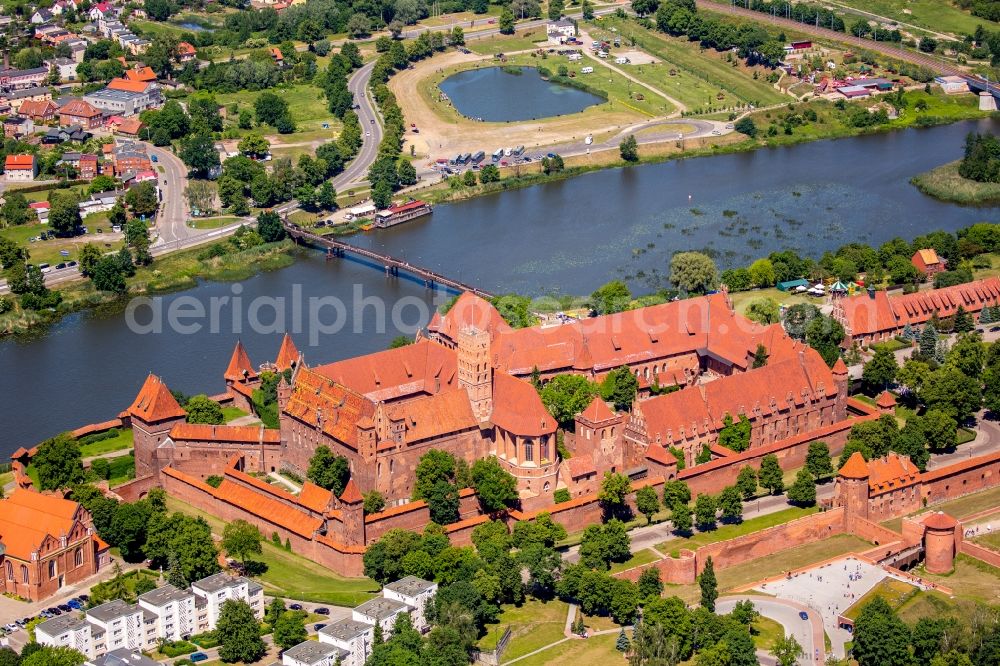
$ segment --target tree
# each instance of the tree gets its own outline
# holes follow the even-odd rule
[[[919,351],[922,359],[930,359],[934,357],[937,344],[937,331],[930,321],[924,326],[919,339]]]
[[[627,310],[632,300],[632,294],[624,282],[616,280],[605,284],[591,294],[590,303],[596,314],[603,315],[617,313]]]
[[[481,184],[486,184],[500,181],[501,177],[499,169],[495,164],[487,164],[481,168],[479,175],[479,180]]]
[[[320,444],[310,459],[307,475],[308,480],[323,488],[330,490],[339,497],[343,492],[350,477],[349,461],[344,456],[335,456],[329,447]]]
[[[9,226],[15,226],[23,224],[31,220],[33,214],[31,211],[29,203],[26,198],[22,193],[15,191],[9,191],[5,193],[4,202],[0,208],[0,218]],[[6,265],[6,261],[2,262]]]
[[[285,236],[285,230],[280,217],[275,211],[264,211],[257,217],[257,230],[263,240],[268,243],[282,240]]]
[[[746,465],[739,470],[736,482],[736,486],[744,500],[749,500],[755,496],[758,488],[757,473],[752,466]]]
[[[616,650],[623,653],[627,653],[630,648],[630,642],[625,632],[624,628],[623,626],[620,630],[615,646]]]
[[[515,505],[519,498],[516,479],[508,472],[502,468],[495,457],[490,457],[477,460],[473,465],[471,471],[474,485],[481,507],[485,513],[494,513]]]
[[[746,306],[745,316],[752,321],[767,325],[779,322],[780,318],[779,304],[773,298],[767,297],[752,299]]]
[[[818,352],[830,368],[835,364],[840,352],[839,346],[845,335],[845,332],[842,325],[831,317],[823,315],[818,315],[812,318],[806,328],[806,343]]]
[[[583,411],[599,391],[598,387],[582,376],[571,374],[559,374],[548,381],[539,391],[540,398],[554,419],[560,423],[568,423],[572,421],[575,415]]]
[[[660,571],[655,567],[650,567],[643,570],[637,581],[638,592],[641,599],[658,598],[662,594],[664,587],[660,577]]]
[[[786,310],[784,321],[784,326],[790,337],[800,340],[805,340],[807,327],[812,320],[820,314],[819,310],[815,305],[806,303],[807,304],[797,304],[792,306]]]
[[[930,373],[923,388],[920,392],[919,397],[929,410],[937,410],[961,423],[970,418],[982,405],[982,392],[978,379],[967,376],[955,366],[948,364]]]
[[[630,409],[636,397],[638,390],[638,378],[626,365],[609,372],[601,384],[600,389],[601,398],[613,404],[615,411],[626,411]]]
[[[754,358],[752,365],[753,369],[761,368],[766,366],[769,358],[769,355],[766,347],[762,343],[758,343],[757,347],[755,351]]]
[[[702,572],[698,577],[698,581],[701,592],[701,606],[711,612],[715,613],[715,602],[718,597],[717,580],[714,571],[713,557],[709,556],[705,563],[705,566]]]
[[[194,134],[182,142],[179,157],[192,171],[195,177],[205,178],[213,168],[220,166],[220,160],[211,135],[203,132]]]
[[[513,13],[508,7],[504,7],[501,11],[499,18],[499,30],[501,34],[514,34],[514,28],[515,18]]]
[[[755,138],[758,133],[758,129],[752,118],[748,117],[744,117],[734,124],[734,129],[739,132],[751,138]]]
[[[775,454],[767,454],[761,461],[759,476],[760,485],[768,490],[772,494],[776,494],[782,492],[784,488],[783,477],[783,473],[781,469],[777,458]]]
[[[430,489],[424,498],[427,502],[429,507],[431,520],[440,525],[446,525],[456,522],[459,517],[459,499],[457,486],[444,479],[439,479]]]
[[[199,424],[220,424],[224,423],[224,417],[222,409],[218,402],[212,400],[202,393],[191,397],[185,405],[185,410],[187,413],[187,422]]]
[[[213,574],[219,572],[218,555],[210,526],[201,518],[193,518],[180,513],[168,514],[151,506],[148,510],[150,517],[147,524],[143,525],[146,535],[145,542],[142,547],[143,554],[153,562],[153,568],[169,565],[173,583],[183,587],[192,582]],[[126,507],[135,505],[124,504],[120,506],[115,516],[116,520]]]
[[[308,636],[305,625],[305,613],[302,611],[289,611],[281,614],[277,621],[273,627],[273,634],[274,642],[285,651],[307,640]]]
[[[717,499],[711,495],[706,493],[702,493],[697,496],[695,502],[695,521],[699,529],[703,531],[714,529],[716,522],[716,515],[718,508]]]
[[[48,220],[49,227],[60,237],[69,237],[79,235],[82,222],[78,206],[79,202],[73,194],[53,194],[50,200],[50,208]]]
[[[226,663],[233,663],[239,661],[246,663],[257,662],[266,652],[267,648],[260,636],[260,626],[250,606],[242,601],[228,599],[222,604],[216,628],[216,632],[220,640],[218,651],[220,660]]]
[[[258,123],[276,125],[279,119],[288,115],[289,111],[288,103],[285,99],[274,93],[266,91],[257,97],[254,103],[254,109],[256,117]]]
[[[37,454],[31,459],[39,479],[40,490],[55,490],[68,487],[83,481],[84,475],[80,450],[75,440],[67,432],[40,443]]]
[[[95,288],[101,291],[118,294],[125,294],[127,291],[127,285],[122,268],[116,257],[108,255],[99,258],[94,266],[90,271],[90,276]]]
[[[734,422],[731,416],[727,412],[723,419],[723,427],[719,433],[719,444],[734,451],[739,452],[747,450],[750,444],[751,430],[751,424],[745,415],[741,414],[738,422]]]
[[[678,252],[671,258],[670,273],[670,281],[679,290],[692,293],[704,293],[713,289],[718,285],[719,279],[718,271],[712,259],[703,253],[695,252]]]
[[[609,472],[605,472],[598,495],[598,498],[602,503],[607,511],[612,515],[618,515],[624,512],[627,506],[626,501],[627,496],[632,490],[629,478],[623,474]]]
[[[770,287],[774,285],[776,281],[776,274],[774,266],[770,259],[762,258],[755,261],[749,268],[750,276],[754,286],[761,287]]]
[[[86,662],[86,656],[74,649],[67,647],[60,647],[44,646],[21,659],[20,665],[23,666],[78,666]]]
[[[593,20],[595,16],[593,3],[589,0],[585,0],[581,3],[582,11],[582,16],[584,20]]]
[[[384,496],[378,490],[372,490],[364,494],[364,503],[363,510],[365,515],[367,515],[381,512],[385,507],[386,504]]]
[[[240,153],[250,156],[263,156],[268,154],[270,150],[270,142],[257,132],[253,132],[246,135],[238,144],[238,149]]]
[[[794,666],[798,663],[799,659],[805,656],[802,648],[793,635],[787,635],[775,640],[769,653],[776,661],[779,666]]]
[[[652,517],[660,508],[659,500],[656,492],[651,486],[645,486],[636,492],[636,504],[638,511],[644,515],[647,519],[647,523],[651,523]]]
[[[719,497],[719,507],[721,510],[723,520],[730,522],[738,522],[742,519],[743,511],[742,495],[736,486],[727,486],[721,493]]]
[[[908,666],[911,662],[909,648],[910,632],[906,626],[882,597],[876,597],[864,606],[855,621],[853,655],[860,666]]]
[[[243,565],[243,571],[247,570],[247,561],[250,555],[263,553],[261,543],[263,538],[258,528],[244,520],[238,519],[225,525],[221,546],[227,553],[240,559]]]
[[[894,354],[885,347],[877,347],[871,360],[865,363],[862,373],[862,380],[866,391],[871,395],[878,391],[886,389],[896,378],[899,368]]]
[[[918,421],[926,446],[937,453],[954,447],[957,440],[957,422],[949,415],[937,409],[929,409]]]
[[[426,498],[432,488],[439,480],[450,481],[454,479],[456,472],[456,462],[454,456],[447,452],[436,449],[432,449],[420,458],[414,474],[415,480],[414,484],[413,499],[421,499]]]
[[[828,445],[823,441],[815,441],[810,443],[807,454],[806,461],[806,468],[816,481],[832,476],[834,472]]]
[[[672,508],[679,504],[686,504],[690,502],[691,498],[691,493],[690,489],[684,481],[675,479],[664,482],[663,491],[663,503],[666,508]]]
[[[620,145],[620,153],[622,160],[632,163],[638,162],[639,158],[637,141],[634,135],[631,134],[623,140]]]
[[[799,470],[793,483],[789,488],[787,494],[790,502],[803,506],[813,506],[816,502],[816,482],[812,475],[807,469],[804,468]]]
[[[690,532],[693,524],[691,508],[685,503],[676,503],[672,508],[670,518],[671,523],[673,524],[674,530],[680,533],[686,533]]]

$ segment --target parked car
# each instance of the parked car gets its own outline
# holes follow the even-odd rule
[[[83,608],[83,604],[77,599],[72,599],[67,602],[67,605],[74,610],[80,610]]]
[[[297,603],[294,603],[289,606],[289,609],[294,611],[298,611],[302,610],[302,605]]]
[[[319,608],[315,608],[313,612],[320,615],[328,615],[331,613],[330,612],[329,608],[323,607],[317,607]]]
[[[90,598],[88,594],[83,593],[78,595],[78,599],[85,602],[89,601]],[[76,262],[72,262],[71,266],[72,265],[75,265]]]
[[[156,163],[158,162],[158,159],[156,155],[152,153],[151,158],[151,162]]]
[[[60,263],[56,265],[56,269],[59,270],[66,268],[66,263]],[[68,610],[69,607],[67,606],[68,607],[64,610]]]
[[[77,262],[74,260],[75,261],[71,261],[67,262],[67,266],[72,267],[73,267],[77,266]],[[81,595],[81,599],[83,596],[84,595]]]
[[[72,609],[71,608],[68,604],[59,604],[58,609],[64,612],[68,612]],[[57,266],[57,268],[61,268],[65,266],[61,264],[60,266]]]
[[[208,655],[202,652],[195,652],[188,655],[188,659],[192,662],[196,663],[208,660]]]
[[[799,614],[800,619],[804,620],[808,620],[809,618],[808,613],[805,611],[800,611]]]

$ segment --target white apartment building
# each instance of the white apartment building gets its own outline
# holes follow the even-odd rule
[[[397,616],[404,613],[409,613],[415,609],[398,600],[381,597],[372,599],[356,607],[352,612],[352,618],[357,621],[381,626],[384,640],[391,637]]]
[[[83,617],[69,614],[50,619],[36,627],[36,639],[41,645],[73,647],[92,661],[114,653],[118,655],[153,649],[160,640],[177,640],[215,629],[222,603],[229,599],[246,602],[259,620],[264,614],[263,587],[245,578],[219,573],[196,582],[186,591],[168,584],[140,596],[137,605],[116,600],[88,609]],[[323,662],[314,663],[325,666]]]
[[[315,641],[306,641],[282,652],[282,666],[335,666],[339,663],[343,666],[344,658],[348,656],[346,652],[332,645]]]
[[[151,614],[156,618],[156,633],[158,638],[174,641],[184,639],[199,632],[196,618],[195,595],[189,590],[180,590],[172,585],[168,584],[140,596],[138,600],[139,605],[146,613]]]
[[[191,584],[192,593],[204,601],[207,607],[208,623],[211,627],[215,627],[220,613],[222,604],[229,599],[242,600],[249,604],[255,615],[260,620],[264,615],[264,600],[263,589],[259,584],[242,577],[234,577],[222,572]]]
[[[350,618],[345,619],[329,625],[319,630],[318,634],[319,642],[333,646],[347,652],[347,656],[342,658],[342,666],[363,666],[371,650],[374,637],[374,626],[366,622],[360,622]]]
[[[408,576],[384,586],[383,595],[385,599],[393,600],[403,603],[413,609],[410,614],[414,628],[422,632],[430,626],[426,618],[425,611],[427,604],[433,600],[436,594],[438,587],[437,583],[431,582],[412,576]]]

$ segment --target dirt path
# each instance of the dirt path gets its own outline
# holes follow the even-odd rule
[[[454,52],[445,54],[416,64],[413,68],[400,72],[391,79],[389,85],[401,104],[407,123],[415,124],[420,130],[419,134],[407,133],[404,153],[409,152],[411,144],[417,155],[434,158],[447,157],[455,153],[482,150],[490,152],[498,146],[521,144],[530,150],[567,142],[580,141],[589,134],[616,132],[641,120],[643,116],[630,112],[604,110],[542,120],[513,123],[499,123],[479,122],[456,116],[452,119],[445,119],[447,114],[434,110],[419,92],[419,86],[425,86],[428,79],[457,64],[468,63],[493,64],[492,57]]]
[[[675,107],[675,111],[664,117],[669,118],[676,118],[681,116],[682,112],[687,111],[687,106],[678,100],[668,95],[658,88],[640,80],[610,62],[608,58],[602,59],[595,55],[591,50],[584,48],[582,53],[591,60],[619,74],[634,83],[650,91],[654,94],[661,97],[666,100]],[[585,32],[581,32],[580,39],[586,44],[592,41],[591,36]]]

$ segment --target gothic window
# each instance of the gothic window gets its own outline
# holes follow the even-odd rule
[[[54,559],[53,560],[49,560],[48,565],[48,575],[50,579],[56,577],[56,563]]]
[[[549,447],[547,439],[543,438],[540,442],[540,457],[542,461],[550,460],[549,453]]]
[[[29,583],[29,575],[27,566],[21,565],[20,569],[21,571],[22,583]]]
[[[8,560],[5,564],[6,574],[7,580],[12,581],[14,580],[14,575],[12,563]]]
[[[83,552],[82,548],[77,548],[74,555],[74,562],[76,567],[82,566],[83,562]]]
[[[529,439],[524,441],[525,462],[534,462],[533,451],[533,441]]]

